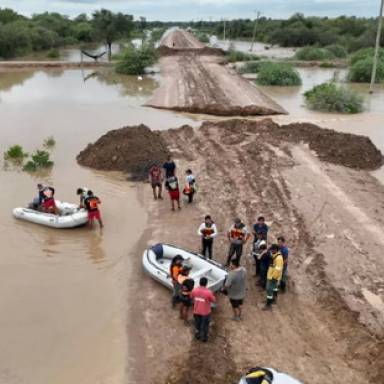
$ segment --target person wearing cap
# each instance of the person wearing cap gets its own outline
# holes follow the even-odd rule
[[[199,226],[198,230],[198,234],[201,238],[202,242],[202,254],[205,258],[208,257],[208,259],[212,259],[212,254],[213,254],[212,250],[213,246],[213,240],[217,235],[217,228],[210,215],[206,215],[204,219],[204,222]]]
[[[243,249],[243,245],[247,242],[250,237],[250,235],[246,227],[242,222],[240,218],[236,218],[234,223],[228,231],[227,235],[230,245],[227,259],[226,266],[229,266],[232,258],[236,253],[236,259],[239,263],[242,255]]]
[[[280,252],[279,244],[272,244],[270,248],[270,263],[267,274],[267,283],[266,287],[267,295],[266,304],[263,310],[268,310],[272,309],[271,305],[277,302],[277,298],[279,286],[282,276],[283,267],[284,263],[283,258]]]
[[[283,270],[280,285],[280,290],[283,292],[287,291],[286,290],[287,283],[288,277],[288,262],[289,250],[286,244],[286,240],[285,240],[284,236],[279,236],[277,239],[280,250],[280,252],[283,258],[284,262]]]

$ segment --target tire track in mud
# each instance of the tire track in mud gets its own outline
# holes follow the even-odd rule
[[[267,135],[249,131],[240,126],[218,127],[208,124],[192,134],[186,129],[181,129],[165,136],[177,155],[183,157],[184,152],[190,158],[202,176],[199,181],[202,202],[199,206],[203,214],[210,212],[225,231],[233,217],[239,215],[248,223],[254,222],[256,215],[262,213],[272,221],[273,235],[285,234],[289,241],[292,251],[290,264],[294,281],[290,281],[287,295],[282,296],[276,309],[270,314],[261,313],[260,308],[265,296],[250,277],[244,316],[256,319],[256,326],[246,318],[243,323],[235,326],[227,320],[228,310],[219,310],[214,317],[216,323],[212,330],[213,339],[207,346],[192,342],[187,361],[181,363],[180,375],[172,376],[168,382],[173,384],[190,383],[212,383],[235,382],[241,371],[255,364],[274,365],[291,373],[307,383],[318,384],[328,381],[341,384],[350,381],[357,384],[366,383],[367,374],[377,382],[381,382],[384,348],[358,321],[357,315],[350,310],[326,275],[323,255],[315,251],[316,239],[312,237],[298,209],[291,203],[289,188],[283,174],[284,168],[294,166],[287,144]],[[222,237],[217,242],[221,262],[225,260],[227,244]],[[211,191],[220,191],[213,197]],[[219,375],[213,368],[218,367]],[[260,334],[256,329],[264,329]],[[224,354],[222,345],[226,346]],[[244,351],[244,356],[238,356]]]

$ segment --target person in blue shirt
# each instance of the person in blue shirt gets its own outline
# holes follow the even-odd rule
[[[163,168],[165,173],[165,179],[167,179],[171,177],[174,177],[176,172],[176,165],[174,161],[173,162],[172,157],[170,154],[167,158],[167,161],[163,164]]]
[[[268,225],[265,223],[265,219],[263,216],[259,216],[256,223],[253,225],[253,229],[254,241],[255,243],[259,238],[258,234],[262,234],[262,239],[266,241],[267,241],[267,237],[269,229]]]
[[[287,291],[286,290],[288,275],[288,262],[289,250],[286,244],[285,238],[283,236],[279,236],[277,239],[281,255],[283,256],[283,261],[284,261],[282,278],[280,284],[280,290],[283,292]]]

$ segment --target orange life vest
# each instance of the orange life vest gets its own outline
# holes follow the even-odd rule
[[[201,233],[205,236],[211,236],[214,232],[214,231],[212,227],[205,227],[205,228],[201,230]]]
[[[239,240],[243,240],[245,236],[245,233],[243,229],[241,228],[237,228],[233,227],[230,231],[230,236],[232,239]]]
[[[174,281],[178,281],[178,277],[182,268],[180,266],[176,265],[174,265],[173,267],[172,265],[171,272],[171,276]]]

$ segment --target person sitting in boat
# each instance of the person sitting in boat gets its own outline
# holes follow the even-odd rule
[[[41,208],[42,212],[53,214],[58,214],[58,210],[55,202],[54,195],[54,189],[50,187],[48,187],[43,190],[44,199],[41,205]]]
[[[54,188],[50,187],[47,187],[40,183],[38,184],[37,185],[38,193],[37,197],[34,198],[32,202],[29,206],[29,208],[33,209],[38,210],[42,207],[42,204],[46,196],[45,192],[50,191],[54,196]]]
[[[84,202],[85,199],[87,198],[88,188],[82,187],[77,189],[76,193],[79,197],[80,198],[80,202],[79,206],[80,208],[84,208],[85,207]]]
[[[192,267],[188,264],[184,264],[180,273],[178,277],[178,283],[180,286],[180,300],[181,304],[180,309],[180,319],[183,320],[185,325],[189,325],[188,320],[189,308],[193,305],[193,301],[191,297],[191,293],[194,287],[194,280],[188,276]]]
[[[170,269],[170,275],[172,280],[173,288],[172,301],[171,301],[173,309],[174,308],[179,300],[180,290],[180,286],[178,282],[178,277],[181,272],[182,268],[182,263],[184,260],[182,256],[180,255],[175,255],[171,262]]]

